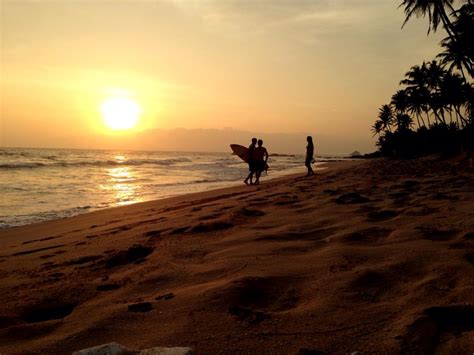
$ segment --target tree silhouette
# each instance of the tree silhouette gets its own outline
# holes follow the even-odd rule
[[[447,13],[446,9],[451,13],[455,12],[453,6],[454,0],[405,0],[398,6],[400,7],[404,6],[404,10],[406,17],[402,27],[408,22],[413,15],[418,17],[422,16],[423,17],[428,16],[429,20],[428,35],[432,29],[436,33],[436,31],[441,21],[449,36],[454,38],[455,34],[452,23]]]
[[[377,144],[382,154],[410,157],[435,152],[453,152],[465,149],[474,149],[474,85],[467,79],[474,78],[473,68],[474,60],[474,0],[405,0],[399,5],[404,7],[406,17],[402,28],[412,16],[427,16],[429,20],[428,32],[437,30],[440,23],[449,35],[440,42],[443,51],[434,60],[413,66],[405,73],[405,77],[400,82],[402,88],[392,95],[390,104],[382,105],[379,109],[378,117],[371,129],[378,138]],[[464,3],[457,11],[452,7],[460,1]],[[417,126],[414,125],[413,117],[416,118]],[[416,131],[411,130],[415,126]]]

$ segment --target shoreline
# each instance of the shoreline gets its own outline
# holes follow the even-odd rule
[[[138,202],[127,204],[120,206],[111,206],[77,214],[71,216],[60,218],[50,219],[17,226],[12,226],[0,229],[0,238],[3,231],[24,227],[33,226],[55,221],[59,221],[80,216],[107,210],[110,209],[125,207],[139,204],[150,203],[191,195],[211,192],[217,190],[221,190],[237,188],[238,181],[233,181],[227,186],[216,188],[181,194],[145,201]],[[329,161],[317,162],[321,164],[314,168],[319,171],[330,169],[353,164],[360,162],[355,160],[342,160],[338,161]],[[271,181],[285,179],[294,177],[304,175],[304,172],[300,173],[290,173],[275,177],[268,178],[264,176],[262,181],[262,185],[270,182]]]
[[[330,353],[374,352],[379,353],[466,353],[474,347],[474,333],[462,314],[474,315],[474,172],[461,157],[445,160],[429,158],[407,161],[378,159],[332,166],[310,178],[299,175],[268,180],[258,186],[237,186],[102,210],[65,219],[0,231],[0,296],[3,300],[0,312],[0,352],[11,354],[69,354],[76,350],[116,341],[132,350],[159,346],[190,346],[200,355],[227,352],[300,354],[307,351]]]

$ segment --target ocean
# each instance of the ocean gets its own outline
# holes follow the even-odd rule
[[[247,165],[232,153],[170,152],[56,149],[10,148],[0,148],[0,228],[5,228],[72,216],[100,209],[169,197],[189,193],[242,184],[247,172]],[[293,173],[305,173],[304,157],[300,155],[272,155],[269,159],[270,170],[263,180]],[[328,157],[316,159],[323,161]]]

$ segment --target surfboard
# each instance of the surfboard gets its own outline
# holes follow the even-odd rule
[[[243,160],[243,161],[248,163],[249,153],[249,151],[247,147],[241,145],[235,144],[231,144],[230,146],[235,155],[236,155]]]
[[[235,144],[231,144],[230,146],[235,155],[236,155],[240,158],[245,162],[248,163],[249,155],[249,149],[246,147],[241,145]],[[268,170],[269,168],[268,164],[266,164],[265,170]]]

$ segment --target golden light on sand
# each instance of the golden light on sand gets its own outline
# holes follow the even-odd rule
[[[113,130],[125,130],[133,128],[137,125],[142,110],[139,104],[135,101],[131,99],[123,97],[113,97],[104,101],[101,106],[101,112],[106,125]]]

